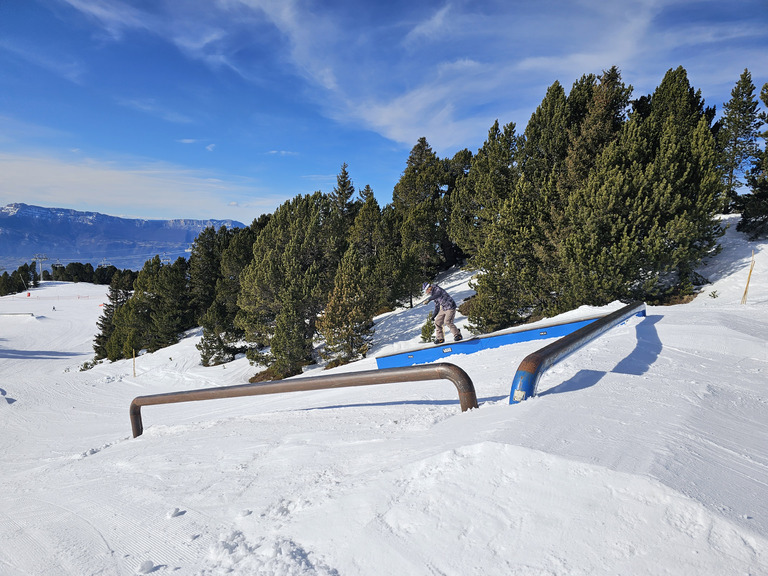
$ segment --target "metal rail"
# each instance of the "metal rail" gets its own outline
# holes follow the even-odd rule
[[[539,380],[543,372],[551,366],[585,344],[621,322],[634,315],[645,316],[646,303],[636,301],[585,326],[528,355],[520,364],[514,378],[510,394],[510,404],[515,404],[535,395]]]
[[[346,387],[445,379],[450,380],[457,388],[462,412],[478,407],[476,394],[472,381],[465,371],[456,365],[445,363],[428,365],[403,367],[319,376],[254,384],[237,385],[135,397],[130,406],[130,418],[134,439],[143,433],[141,406],[270,394],[298,391],[305,391]]]

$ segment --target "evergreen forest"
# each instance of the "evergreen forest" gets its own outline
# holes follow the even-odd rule
[[[700,262],[718,251],[719,213],[737,211],[743,215],[738,227],[754,238],[768,234],[768,157],[765,145],[767,119],[747,69],[738,80],[719,120],[690,82],[684,68],[670,69],[652,94],[635,97],[616,67],[579,78],[569,89],[554,81],[522,132],[512,123],[493,123],[482,146],[474,152],[464,148],[450,158],[440,158],[423,137],[411,149],[389,203],[381,207],[370,187],[355,188],[347,164],[342,164],[332,191],[296,196],[243,229],[208,228],[196,238],[189,258],[163,264],[156,255],[136,274],[114,272],[95,344],[96,360],[128,358],[138,350],[154,351],[177,341],[186,329],[203,327],[199,349],[204,366],[228,362],[239,353],[266,367],[260,379],[288,378],[321,359],[333,367],[365,356],[375,338],[373,318],[381,313],[422,299],[421,284],[456,265],[473,270],[475,295],[461,306],[474,332],[483,333],[562,313],[582,305],[602,306],[616,300],[643,300],[654,305],[682,301],[707,281],[694,272]],[[768,83],[758,96],[768,108]]]

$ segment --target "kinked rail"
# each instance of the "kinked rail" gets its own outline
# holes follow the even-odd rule
[[[457,389],[462,412],[478,407],[476,393],[472,381],[466,372],[458,366],[448,363],[402,367],[328,375],[261,383],[229,386],[142,396],[134,398],[130,406],[130,419],[134,438],[140,436],[143,432],[141,408],[143,406],[249,396],[346,387],[447,379],[451,381]]]

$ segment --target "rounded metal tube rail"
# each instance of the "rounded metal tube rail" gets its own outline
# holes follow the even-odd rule
[[[229,386],[142,396],[134,398],[130,406],[130,418],[134,439],[143,433],[141,410],[142,406],[216,399],[335,388],[444,379],[450,380],[457,388],[462,412],[478,407],[476,393],[472,381],[466,372],[458,366],[448,363],[402,367],[302,378],[261,383]]]
[[[541,374],[548,368],[566,356],[619,323],[634,315],[645,316],[646,303],[640,301],[636,301],[585,326],[528,355],[520,364],[514,378],[511,390],[509,404],[515,404],[535,395]]]

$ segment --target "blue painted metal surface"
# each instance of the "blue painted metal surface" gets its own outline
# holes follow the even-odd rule
[[[521,363],[514,377],[510,393],[509,404],[516,404],[535,395],[539,379],[546,369],[611,328],[626,321],[630,317],[635,316],[646,317],[646,306],[644,302],[634,302],[628,305],[562,337],[558,340],[527,356]]]
[[[480,349],[481,342],[479,338],[473,338],[456,342],[448,343],[420,348],[383,356],[376,357],[377,368],[381,369],[388,368],[409,366],[428,363],[441,360],[451,355],[461,353],[466,354],[475,352]]]
[[[458,342],[448,343],[438,346],[429,346],[376,357],[376,361],[378,369],[397,367],[402,367],[438,361],[454,354],[469,354],[482,350],[496,348],[506,345],[529,341],[562,337],[594,322],[599,318],[589,318],[576,321],[555,324],[541,325],[532,328],[518,327],[471,338]]]

